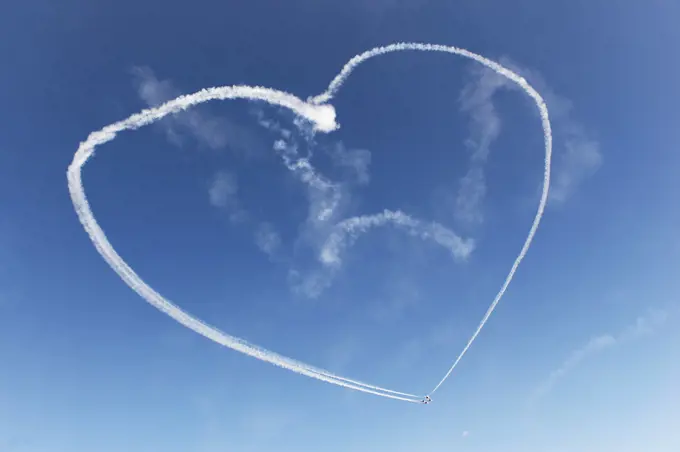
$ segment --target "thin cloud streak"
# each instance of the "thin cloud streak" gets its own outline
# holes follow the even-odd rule
[[[551,372],[547,380],[540,384],[533,398],[541,397],[550,391],[555,384],[567,373],[587,358],[615,345],[618,341],[612,336],[607,334],[599,336],[593,338],[582,347],[572,352],[560,367]]]
[[[470,152],[470,167],[465,176],[461,179],[456,198],[456,207],[454,214],[457,220],[467,225],[475,225],[483,222],[482,204],[487,191],[485,174],[483,169],[490,153],[491,146],[498,136],[501,129],[501,122],[493,102],[493,97],[499,89],[511,85],[510,80],[489,69],[474,67],[473,74],[474,79],[463,88],[460,98],[461,111],[470,114],[471,137],[464,143]]]
[[[545,381],[539,384],[532,395],[530,401],[534,402],[549,393],[558,382],[558,381],[584,361],[606,350],[640,338],[646,335],[652,334],[665,323],[668,317],[668,312],[664,310],[652,310],[648,314],[640,316],[636,319],[635,323],[626,328],[619,335],[604,334],[594,337],[583,346],[571,352],[562,364],[556,369],[552,371]]]

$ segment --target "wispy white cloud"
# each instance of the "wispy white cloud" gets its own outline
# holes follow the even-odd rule
[[[551,189],[550,198],[553,202],[562,203],[567,200],[585,179],[595,173],[602,163],[602,156],[598,142],[588,137],[579,125],[573,124],[569,127],[564,129],[564,144],[562,150],[558,155],[556,166],[555,175]]]
[[[593,338],[582,347],[571,352],[567,359],[562,363],[560,367],[551,372],[549,376],[536,390],[535,397],[539,397],[549,392],[559,379],[587,358],[615,345],[617,341],[612,335],[604,334]]]
[[[236,224],[247,225],[252,228],[255,244],[259,250],[268,256],[271,260],[275,260],[278,252],[282,244],[282,240],[280,235],[276,229],[271,223],[264,221],[259,221],[253,214],[248,212],[241,204],[238,197],[238,183],[237,176],[232,172],[225,170],[221,170],[216,173],[210,184],[208,191],[209,200],[211,205],[225,212],[228,216],[230,222]]]
[[[649,310],[646,315],[637,316],[635,323],[629,326],[619,337],[619,341],[625,341],[635,339],[642,336],[653,334],[657,329],[667,321],[672,312],[666,309],[655,309]]]
[[[472,78],[464,87],[460,96],[461,110],[471,115],[472,134],[466,145],[471,149],[473,161],[484,161],[488,156],[490,146],[500,133],[501,123],[492,98],[500,88],[508,87],[512,82],[493,71],[476,65],[471,68]]]
[[[181,131],[190,132],[200,143],[215,149],[223,148],[227,143],[227,137],[225,130],[226,120],[210,116],[193,109],[174,114],[160,122],[165,129],[168,139],[179,146],[182,142]],[[179,96],[181,92],[168,80],[159,80],[151,69],[147,67],[135,67],[132,71],[137,87],[140,98],[150,107],[154,107]]]
[[[179,146],[184,143],[183,134],[189,134],[201,144],[215,150],[227,147],[241,154],[252,154],[261,151],[262,143],[251,130],[223,117],[218,117],[194,108],[174,114],[163,119],[159,123],[164,129],[168,140],[174,144]],[[159,80],[151,69],[147,67],[136,67],[131,70],[139,96],[149,107],[154,107],[177,97],[182,94],[169,80]]]
[[[316,267],[306,271],[295,269],[290,270],[288,280],[294,292],[309,298],[317,298],[329,287],[342,267],[343,255],[346,249],[356,242],[359,236],[372,228],[379,227],[390,224],[404,231],[410,236],[433,242],[447,250],[456,261],[465,261],[475,248],[475,240],[462,238],[453,231],[437,223],[419,221],[400,211],[386,210],[377,214],[351,217],[336,224],[313,221],[308,221],[307,225],[303,230],[305,245],[310,246],[315,254],[317,262],[322,264],[322,268]]]
[[[258,248],[264,253],[271,258],[273,258],[281,245],[281,238],[279,234],[271,224],[266,222],[262,222],[257,226],[255,233],[255,242]]]
[[[314,141],[314,131],[309,123],[299,118],[293,120],[295,128],[291,130],[283,126],[277,121],[266,117],[263,110],[259,109],[254,111],[260,125],[269,131],[274,133],[279,137],[274,141],[273,149],[281,159],[285,167],[301,182],[306,186],[310,203],[308,218],[308,223],[315,224],[321,223],[326,224],[337,217],[337,209],[341,201],[343,188],[341,183],[336,183],[317,171],[312,164]],[[305,147],[306,155],[301,155],[300,147]],[[298,138],[302,138],[301,144]]]
[[[236,177],[233,173],[226,171],[220,171],[215,176],[210,187],[209,192],[210,203],[216,207],[227,207],[234,204],[238,201],[235,199],[238,189]]]
[[[264,253],[272,259],[281,244],[281,239],[275,228],[269,222],[258,222],[254,215],[243,207],[239,199],[239,185],[237,176],[234,172],[224,169],[216,172],[208,183],[207,192],[210,204],[227,214],[231,223],[243,225],[247,224],[253,228],[255,244]],[[230,137],[229,144],[230,148],[239,149],[238,143],[247,147],[252,146],[249,150],[257,151],[260,145],[250,132],[237,126],[222,118],[217,119],[199,112],[190,110],[178,113],[161,121],[170,140],[179,145],[183,142],[177,129],[184,128],[200,141],[212,148],[219,148],[227,145],[226,136]],[[159,81],[149,68],[136,68],[132,71],[136,77],[140,97],[152,107],[181,94],[169,81]],[[212,125],[220,125],[219,130]]]
[[[468,436],[469,436],[469,431],[465,430],[467,431],[463,431],[461,435],[464,438]]]
[[[292,268],[288,270],[287,280],[291,290],[294,294],[311,299],[316,299],[327,289],[332,285],[334,277],[334,273],[326,269],[315,268],[311,269]]]
[[[248,214],[240,205],[238,198],[238,182],[235,174],[226,170],[221,170],[216,173],[209,186],[208,193],[210,203],[215,207],[222,209],[229,214],[230,221],[236,223],[248,220]]]
[[[465,224],[470,225],[478,224],[483,221],[482,204],[487,191],[485,174],[481,165],[473,165],[459,183],[459,188],[455,200],[455,209],[454,214],[457,220]]]
[[[314,268],[310,270],[290,269],[288,281],[294,292],[309,298],[316,298],[331,285],[341,264],[341,255],[345,249],[354,243],[359,235],[375,227],[379,227],[389,223],[406,231],[409,235],[432,241],[448,250],[456,260],[466,260],[475,247],[473,239],[464,239],[451,230],[437,223],[421,222],[400,211],[392,211],[386,210],[378,214],[357,216],[335,223],[344,215],[351,196],[350,183],[367,184],[370,180],[368,168],[370,163],[371,155],[369,151],[361,149],[346,149],[342,143],[328,150],[334,164],[342,168],[351,169],[351,180],[332,181],[315,170],[311,163],[312,151],[305,157],[300,157],[299,146],[293,134],[270,120],[261,120],[260,124],[281,134],[282,138],[274,142],[274,149],[282,158],[287,168],[307,185],[309,203],[308,216],[298,239],[298,244],[307,247],[316,253],[324,268]],[[305,137],[308,145],[312,142],[309,137]]]
[[[279,121],[265,116],[263,110],[255,110],[260,125],[277,136],[272,149],[281,159],[284,165],[303,186],[307,193],[308,205],[306,218],[300,227],[294,248],[296,256],[292,259],[287,278],[290,289],[296,295],[311,299],[318,298],[333,282],[334,274],[316,265],[304,265],[300,256],[317,253],[336,222],[344,213],[344,208],[350,197],[350,191],[347,183],[334,181],[317,171],[312,162],[315,144],[314,133],[307,123],[295,120],[292,128],[283,127]],[[368,164],[370,160],[370,153],[352,153],[345,150],[344,145],[328,151],[334,164],[350,169],[359,180],[368,181]]]
[[[474,65],[471,69],[472,78],[463,89],[460,97],[461,111],[470,114],[470,136],[464,145],[470,150],[470,166],[467,173],[460,181],[455,200],[455,218],[460,222],[469,226],[481,223],[484,217],[482,205],[487,192],[487,188],[484,167],[491,150],[491,146],[498,137],[502,127],[502,121],[497,112],[494,102],[494,96],[502,89],[518,89],[517,85],[506,78],[487,68]],[[601,165],[603,160],[599,143],[586,132],[586,128],[574,117],[572,102],[554,92],[536,72],[518,65],[507,58],[501,58],[502,64],[523,76],[534,85],[545,99],[549,107],[554,128],[554,156],[551,186],[549,200],[553,203],[564,203],[588,177],[593,175]]]
[[[506,78],[491,70],[474,66],[471,70],[473,79],[465,85],[460,96],[461,110],[470,115],[471,134],[465,144],[470,152],[470,168],[460,182],[456,198],[456,204],[455,215],[456,219],[468,225],[478,224],[483,221],[482,205],[486,192],[486,181],[483,167],[489,155],[491,146],[498,136],[501,129],[501,122],[492,99],[499,89],[515,84]]]
[[[599,335],[592,338],[580,348],[573,350],[561,365],[550,373],[546,380],[539,384],[532,395],[531,400],[534,401],[548,393],[557,383],[562,378],[581,363],[589,358],[615,346],[637,339],[645,335],[651,334],[663,324],[668,319],[668,312],[664,310],[651,310],[645,315],[639,316],[634,323],[617,335],[605,334]]]
[[[309,197],[310,201],[310,213],[312,222],[328,222],[334,215],[340,201],[341,194],[339,184],[334,183],[324,176],[318,173],[310,162],[309,157],[300,157],[298,151],[298,144],[291,140],[280,139],[274,142],[274,149],[281,157],[288,169],[299,178],[299,180],[308,186]]]
[[[370,179],[369,168],[371,161],[371,151],[364,149],[347,149],[341,141],[334,146],[330,148],[329,152],[334,163],[339,167],[350,170],[352,179],[357,183],[363,185],[369,183]]]
[[[525,77],[543,96],[550,110],[553,126],[554,150],[553,175],[549,197],[549,201],[555,204],[564,203],[578,188],[586,179],[594,174],[604,162],[599,142],[589,134],[586,127],[575,117],[573,102],[557,93],[549,86],[538,72],[521,66],[515,63],[508,58],[501,58],[502,64]]]

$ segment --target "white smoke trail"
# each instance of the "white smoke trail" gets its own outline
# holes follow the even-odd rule
[[[275,141],[274,149],[281,157],[285,166],[311,189],[321,193],[325,198],[320,201],[316,215],[316,220],[324,222],[330,220],[339,204],[341,197],[340,187],[319,174],[310,162],[312,155],[311,147],[308,151],[307,157],[301,157],[298,152],[296,142],[291,131],[281,126],[275,121],[265,119],[262,111],[256,111],[259,124],[269,130],[279,133],[282,138]],[[309,142],[313,142],[314,132],[309,126],[296,117],[294,123],[305,139]]]
[[[388,53],[408,50],[434,52],[443,52],[459,55],[476,61],[511,80],[521,87],[535,102],[540,114],[544,136],[545,149],[543,186],[541,196],[535,217],[526,239],[503,284],[474,332],[446,374],[430,393],[435,393],[451,374],[477,337],[506,291],[519,265],[527,253],[540,222],[546,205],[550,184],[550,175],[552,152],[552,135],[548,112],[545,102],[538,92],[521,76],[493,61],[482,56],[458,47],[423,43],[397,43],[386,46],[378,47],[364,52],[350,59],[335,78],[331,82],[325,92],[319,95],[309,98],[308,102],[315,104],[323,104],[331,100],[355,68],[363,62],[371,58]]]
[[[340,254],[344,248],[353,244],[359,234],[367,232],[369,228],[378,227],[390,223],[405,229],[410,235],[419,237],[423,239],[430,239],[449,250],[454,257],[460,259],[466,259],[474,248],[474,241],[463,239],[447,228],[437,223],[426,224],[400,211],[393,211],[385,209],[382,213],[371,215],[358,216],[342,221],[336,225],[336,230],[329,236],[321,250],[319,258],[322,263],[332,267],[340,266]]]
[[[340,190],[338,186],[318,174],[307,158],[299,156],[295,147],[287,143],[283,140],[277,140],[274,144],[274,150],[278,152],[281,156],[285,166],[293,173],[297,175],[302,182],[324,194],[331,192],[330,200],[325,199],[321,201],[321,206],[316,218],[319,221],[326,221],[330,219],[340,202]]]
[[[82,168],[95,151],[96,147],[114,139],[117,133],[126,130],[133,130],[149,124],[169,114],[176,113],[197,104],[211,100],[236,99],[262,100],[272,104],[289,108],[313,124],[316,131],[329,132],[339,127],[335,120],[335,111],[332,106],[324,103],[333,97],[356,66],[367,59],[389,52],[411,50],[448,52],[471,58],[505,76],[516,83],[535,100],[541,114],[546,148],[543,190],[537,213],[528,236],[503,285],[478,327],[448,372],[431,393],[435,392],[450,375],[475,339],[502,297],[530,245],[543,213],[549,188],[552,139],[547,109],[541,96],[521,77],[496,63],[481,56],[460,48],[429,44],[409,43],[400,43],[374,49],[356,56],[350,60],[333,80],[325,92],[306,103],[291,94],[263,87],[238,86],[209,88],[190,95],[185,95],[152,109],[147,109],[124,120],[107,126],[99,131],[91,133],[86,141],[81,143],[68,169],[69,190],[77,215],[97,250],[112,268],[126,283],[149,303],[185,326],[217,343],[256,358],[310,377],[355,390],[413,403],[420,403],[418,396],[394,391],[337,376],[331,373],[285,357],[227,334],[193,317],[163,297],[143,281],[116,252],[99,226],[89,206],[82,183]]]
[[[219,344],[264,361],[319,380],[360,391],[394,399],[417,403],[418,396],[389,390],[334,375],[330,372],[296,361],[229,335],[195,318],[165,298],[143,281],[115,250],[98,224],[92,212],[82,184],[82,168],[95,151],[96,147],[114,139],[117,133],[126,130],[133,130],[194,105],[214,99],[240,99],[263,100],[270,103],[287,107],[312,122],[319,131],[327,132],[337,128],[334,118],[335,114],[333,107],[329,105],[319,106],[307,104],[291,94],[262,87],[232,86],[205,89],[193,94],[183,96],[151,109],[147,109],[124,120],[107,126],[101,130],[90,134],[87,140],[81,143],[68,169],[68,187],[77,214],[82,224],[99,253],[119,276],[146,301],[190,329]]]

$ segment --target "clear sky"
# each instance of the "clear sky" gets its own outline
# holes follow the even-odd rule
[[[660,451],[680,451],[680,307],[679,112],[678,2],[609,2],[600,0],[439,2],[423,0],[272,1],[227,2],[35,0],[0,7],[0,293],[0,452],[150,451],[354,451]],[[367,49],[397,41],[418,41],[460,46],[501,62],[525,76],[547,100],[554,130],[553,186],[546,213],[533,245],[499,307],[458,368],[426,407],[380,398],[310,379],[221,347],[188,330],[143,301],[101,259],[78,221],[67,190],[66,170],[79,144],[90,132],[160,102],[210,86],[248,84],[285,90],[303,99],[320,93],[350,57]],[[424,394],[438,382],[472,333],[504,279],[528,232],[540,194],[543,159],[542,132],[535,106],[525,94],[469,60],[442,54],[400,53],[371,59],[356,70],[333,101],[341,129],[312,137],[290,112],[255,101],[211,102],[120,137],[100,148],[84,169],[83,180],[94,213],[116,249],[150,285],[189,312],[227,332],[283,354],[347,376],[405,392]],[[475,247],[445,246],[389,224],[360,231],[324,263],[320,257],[337,223],[356,216],[378,214],[384,210],[401,211],[429,226],[433,221]],[[319,184],[286,167],[291,165],[308,161]],[[330,218],[318,220],[321,209],[338,198]]]

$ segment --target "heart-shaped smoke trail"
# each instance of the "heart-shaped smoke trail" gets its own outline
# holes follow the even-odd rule
[[[479,333],[500,300],[530,245],[541,218],[546,203],[549,186],[551,150],[551,130],[546,106],[540,95],[520,76],[492,61],[463,49],[439,45],[410,43],[401,43],[370,50],[352,58],[332,81],[326,92],[305,102],[291,94],[269,88],[245,86],[232,86],[208,88],[190,95],[181,96],[155,108],[147,109],[90,134],[86,141],[81,143],[67,171],[68,185],[72,201],[79,219],[99,253],[117,274],[146,301],[183,325],[219,344],[264,361],[316,379],[344,387],[389,398],[420,404],[420,396],[391,390],[343,377],[281,355],[225,333],[192,316],[165,298],[143,281],[115,250],[94,217],[86,196],[82,182],[82,168],[94,153],[96,147],[114,139],[119,132],[136,129],[152,123],[166,116],[210,100],[241,99],[260,100],[290,109],[313,124],[316,131],[328,133],[338,128],[333,106],[325,103],[333,97],[353,70],[361,63],[369,58],[390,52],[409,50],[446,52],[461,55],[477,61],[515,82],[534,99],[540,111],[545,138],[545,170],[542,194],[537,213],[525,243],[502,287],[474,333],[448,372],[431,393],[437,390],[449,376]]]

